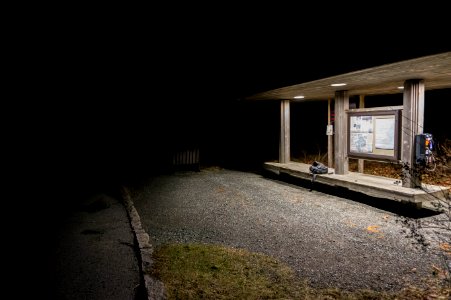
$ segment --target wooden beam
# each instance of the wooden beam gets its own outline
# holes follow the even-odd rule
[[[412,188],[417,187],[421,187],[421,177],[416,169],[414,156],[415,154],[415,135],[423,133],[424,115],[424,81],[420,79],[412,79],[404,82],[403,102],[402,121],[402,149],[401,160],[404,165],[403,172],[403,179],[402,183],[404,187],[408,187]]]
[[[348,114],[350,112],[368,112],[385,111],[389,111],[402,110],[404,106],[402,105],[398,106],[381,107],[365,108],[359,109],[361,108],[355,109],[351,109],[347,110]]]
[[[348,91],[335,91],[335,126],[334,149],[334,155],[335,163],[334,167],[335,171],[335,174],[343,175],[348,173],[349,167],[347,153],[347,141],[348,129],[347,114],[346,112],[349,108],[349,98]]]
[[[280,130],[281,128],[280,135],[279,160],[280,163],[287,163],[291,160],[290,155],[290,100],[281,100],[281,120],[280,118],[281,123]]]
[[[328,140],[328,167],[333,168],[333,135],[329,134],[328,136],[327,134]],[[328,126],[331,126],[331,100],[329,97],[328,102]]]
[[[358,172],[360,173],[364,173],[364,159],[358,159]],[[365,97],[364,95],[360,95],[359,98],[359,109],[365,108],[363,107],[365,106],[364,104],[365,100],[364,102]]]

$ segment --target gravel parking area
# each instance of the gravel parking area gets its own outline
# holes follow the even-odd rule
[[[412,244],[413,240],[406,237],[395,213],[359,202],[306,189],[298,186],[267,178],[257,174],[223,169],[209,169],[198,172],[183,172],[151,178],[140,186],[131,189],[132,199],[139,214],[144,228],[150,236],[153,246],[176,242],[186,243],[197,242],[221,244],[271,255],[289,264],[301,278],[306,278],[314,287],[336,287],[348,290],[367,288],[388,291],[400,289],[407,283],[419,283],[424,276],[431,274],[434,265],[438,266],[442,263],[436,255],[418,249]]]

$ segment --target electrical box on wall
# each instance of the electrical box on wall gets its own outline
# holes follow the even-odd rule
[[[415,136],[415,160],[416,164],[423,165],[425,166],[432,163],[433,147],[433,138],[432,134],[426,133],[422,133],[424,134],[419,134]]]

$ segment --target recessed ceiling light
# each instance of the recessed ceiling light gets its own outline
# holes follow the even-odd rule
[[[306,98],[302,95],[298,95],[298,96],[293,97],[296,99],[301,99]]]
[[[340,86],[344,86],[348,84],[345,83],[333,83],[335,84],[331,84],[331,86],[337,87]]]
[[[404,89],[404,86],[399,86],[396,88],[400,89]]]

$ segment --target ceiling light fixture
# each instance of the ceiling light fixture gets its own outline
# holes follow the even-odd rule
[[[348,84],[345,83],[333,83],[335,84],[331,84],[330,86],[339,87],[340,86],[344,86]]]
[[[297,95],[299,96],[295,96],[294,99],[301,99],[306,98],[302,95]]]
[[[404,89],[404,86],[399,86],[396,88],[400,89]]]

